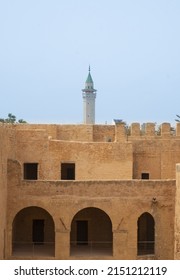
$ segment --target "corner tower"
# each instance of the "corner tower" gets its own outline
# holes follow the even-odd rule
[[[95,105],[96,91],[94,88],[94,84],[91,76],[90,69],[90,65],[89,67],[89,73],[87,79],[85,83],[85,87],[82,91],[83,99],[83,114],[84,124],[94,124],[95,122]]]

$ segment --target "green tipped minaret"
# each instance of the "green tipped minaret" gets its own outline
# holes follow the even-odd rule
[[[86,84],[91,84],[93,88],[93,82],[90,72],[90,65],[89,67],[89,72],[86,82]]]
[[[91,70],[89,65],[89,71],[88,76],[85,83],[85,88],[82,90],[83,94],[83,98],[84,116],[84,124],[95,124],[95,106],[96,90],[94,89],[94,85],[93,80],[91,76],[90,70]]]

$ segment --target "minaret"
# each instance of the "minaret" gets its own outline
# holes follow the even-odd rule
[[[89,68],[89,73],[87,79],[85,83],[85,88],[82,90],[83,94],[83,104],[84,124],[94,124],[95,122],[95,106],[96,90],[94,89],[94,85],[90,72],[90,65]]]

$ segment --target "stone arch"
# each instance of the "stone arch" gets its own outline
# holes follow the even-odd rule
[[[92,207],[88,207],[82,209],[76,213],[72,220],[71,225],[70,239],[71,245],[71,255],[90,254],[101,254],[99,255],[105,254],[112,255],[113,236],[112,231],[112,223],[110,218],[107,213],[102,210],[98,208]]]
[[[139,216],[137,223],[137,254],[139,255],[154,254],[155,252],[155,221],[153,217],[150,213],[146,212],[145,212]]]
[[[15,216],[12,225],[12,254],[15,255],[31,257],[36,256],[54,256],[55,250],[55,228],[54,221],[52,217],[49,212],[44,209],[40,207],[34,206],[30,206],[20,210]]]

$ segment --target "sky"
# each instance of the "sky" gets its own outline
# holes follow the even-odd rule
[[[175,123],[176,114],[180,114],[180,0],[55,0],[0,0],[0,118],[6,118],[9,112],[13,114],[19,119],[23,119],[30,123],[72,123],[79,124],[83,122],[83,108],[82,93],[88,73],[89,64],[91,68],[91,73],[97,93],[96,102],[96,124],[112,124],[112,119],[121,119],[129,124],[135,122],[155,122],[159,124],[166,122]]]

